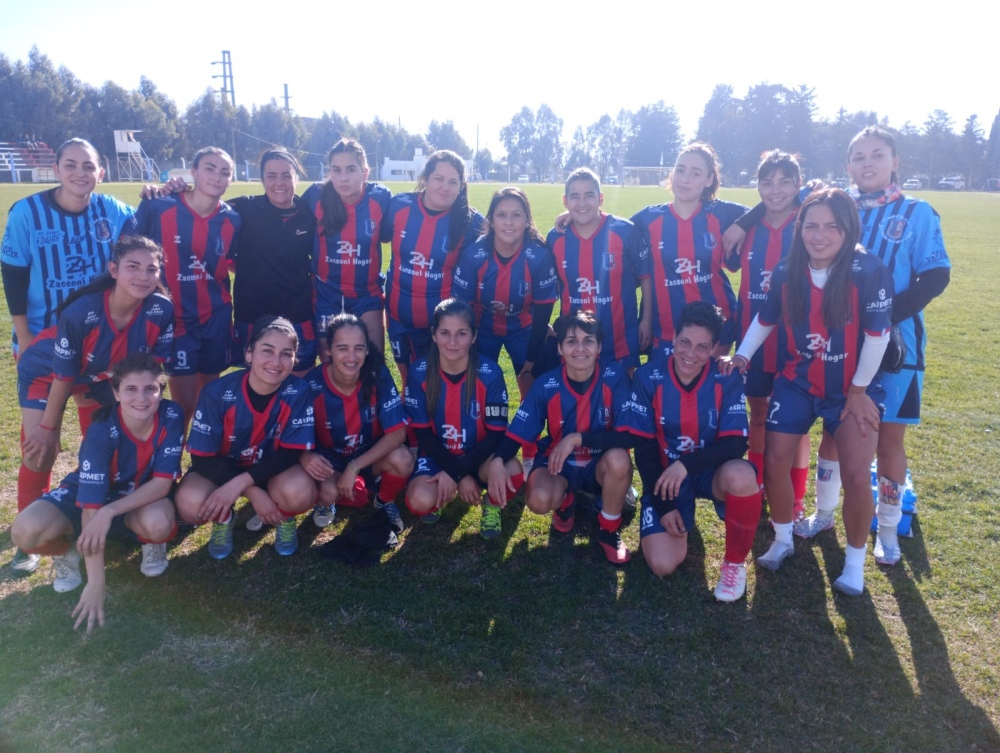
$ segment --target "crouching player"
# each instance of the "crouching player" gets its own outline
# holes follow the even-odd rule
[[[260,521],[276,526],[274,548],[280,556],[292,555],[299,547],[294,516],[312,508],[317,496],[316,484],[299,463],[302,452],[313,448],[315,437],[312,392],[308,383],[292,374],[299,340],[291,322],[281,317],[262,317],[254,324],[245,355],[248,369],[230,373],[206,385],[199,397],[190,432],[191,469],[184,477],[175,495],[179,517],[194,525],[213,521],[208,553],[213,559],[224,559],[233,549],[233,507],[240,495],[247,497]]]
[[[508,396],[503,372],[497,363],[479,355],[474,346],[476,331],[474,312],[468,304],[450,297],[435,306],[431,330],[432,341],[427,356],[419,360],[408,374],[405,395],[406,412],[415,430],[419,451],[416,469],[406,491],[406,505],[425,523],[434,524],[440,519],[441,509],[457,496],[469,505],[481,504],[482,491],[486,483],[490,461],[507,428]],[[501,510],[505,500],[489,498],[482,506],[480,535],[489,541],[501,535]],[[505,470],[516,477],[521,477],[521,465],[510,457]]]
[[[616,565],[630,561],[630,554],[620,538],[621,515],[632,476],[632,464],[627,451],[631,441],[621,416],[629,397],[629,383],[624,365],[611,363],[602,371],[597,367],[602,345],[602,326],[592,311],[578,311],[557,320],[555,327],[558,351],[565,365],[546,373],[535,381],[517,412],[491,464],[489,485],[492,498],[503,499],[508,491],[515,491],[503,464],[515,455],[519,445],[538,441],[538,455],[527,481],[525,503],[536,514],[552,513],[552,527],[559,533],[571,533],[575,524],[575,491],[582,491],[602,495],[603,508],[599,516],[598,540],[608,560]],[[547,425],[547,437],[539,438]]]
[[[751,549],[761,512],[761,497],[753,465],[742,459],[747,447],[748,426],[742,380],[721,374],[711,356],[722,335],[723,319],[718,309],[707,301],[690,302],[681,312],[673,342],[674,350],[667,360],[655,359],[635,372],[628,418],[631,432],[636,436],[635,455],[644,490],[640,528],[640,542],[646,562],[657,576],[670,575],[686,557],[688,532],[694,527],[695,497],[713,500],[718,514],[725,519],[725,555],[715,595],[719,601],[735,601],[745,593],[746,580],[745,560]]]
[[[393,500],[405,489],[414,465],[412,456],[404,445],[407,420],[401,398],[381,352],[370,338],[366,320],[349,313],[341,313],[329,320],[324,339],[325,350],[330,356],[330,362],[314,367],[305,377],[312,387],[316,428],[316,450],[302,454],[299,463],[317,483],[319,505],[313,513],[313,521],[320,528],[334,522],[337,501],[351,500],[359,487],[363,492],[380,479],[375,508],[384,509],[389,520],[402,530],[402,518]]]
[[[88,633],[96,622],[103,627],[105,594],[104,553],[106,538],[111,530],[130,529],[142,543],[141,573],[154,578],[167,568],[166,543],[176,532],[174,506],[168,497],[174,479],[179,476],[184,439],[184,424],[181,406],[162,397],[165,380],[163,368],[150,353],[133,353],[117,363],[110,380],[116,402],[107,415],[92,422],[80,448],[78,469],[66,476],[60,485],[37,499],[16,517],[11,530],[12,541],[25,552],[52,555],[56,572],[54,587],[57,592],[70,592],[82,583],[79,565],[80,553],[84,557],[89,580],[72,615],[77,618],[75,628],[86,622]]]

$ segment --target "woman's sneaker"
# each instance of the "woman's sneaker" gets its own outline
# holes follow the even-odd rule
[[[295,553],[298,548],[298,543],[297,530],[295,518],[289,518],[281,521],[276,528],[274,546],[276,552],[282,556],[288,556]]]
[[[64,555],[56,556],[52,558],[55,575],[53,583],[54,590],[59,593],[71,592],[82,584],[82,577],[80,571],[80,556],[74,546],[68,550]]]
[[[40,563],[40,555],[27,553],[17,548],[11,561],[10,565],[15,575],[19,577],[24,577],[29,575],[37,569]]]
[[[484,503],[482,506],[482,514],[480,530],[481,537],[488,540],[497,539],[501,534],[502,526],[500,508],[494,504]]]
[[[333,523],[336,515],[336,505],[316,505],[313,510],[312,519],[315,526],[319,528],[325,528]]]
[[[162,574],[168,568],[167,549],[166,541],[161,543],[148,543],[142,545],[142,559],[140,567],[140,572],[147,577],[156,577]]]
[[[233,516],[231,515],[228,523],[223,523],[213,522],[211,536],[207,547],[209,555],[214,559],[220,560],[229,556],[233,548]]]

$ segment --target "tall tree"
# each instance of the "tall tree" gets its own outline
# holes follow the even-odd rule
[[[567,170],[573,170],[580,167],[593,167],[593,161],[589,151],[588,141],[582,126],[578,126],[575,130],[568,150],[568,154],[565,166]]]
[[[455,152],[465,159],[473,157],[473,150],[456,130],[453,121],[449,120],[442,123],[432,120],[429,125],[426,136],[426,140],[432,150],[447,149]]]
[[[928,117],[924,124],[924,148],[929,166],[928,172],[931,178],[931,185],[935,185],[940,178],[951,173],[961,171],[961,160],[959,150],[959,139],[953,129],[953,121],[946,111],[937,108]]]
[[[604,114],[594,123],[589,126],[586,131],[588,151],[593,160],[593,166],[603,183],[613,167],[614,162],[619,156],[618,144],[615,123],[608,114]]]
[[[535,134],[531,151],[532,162],[538,175],[539,180],[552,180],[561,179],[561,167],[563,151],[562,142],[563,119],[558,117],[548,105],[543,103],[538,109],[535,116]]]
[[[628,153],[629,164],[636,166],[672,165],[682,144],[679,119],[673,107],[667,105],[661,100],[654,104],[641,107],[635,114],[634,121],[635,137]]]
[[[475,168],[482,179],[489,179],[489,175],[495,168],[495,162],[490,150],[487,148],[482,148],[475,155]]]
[[[500,136],[506,150],[508,164],[512,170],[517,171],[528,168],[528,164],[535,135],[535,115],[529,107],[524,107],[514,115],[510,123],[501,129]]]
[[[990,172],[990,177],[1000,177],[1000,113],[998,113],[993,122],[990,133],[988,151],[988,168]]]
[[[966,180],[966,190],[981,186],[987,176],[986,145],[983,130],[978,121],[978,116],[973,114],[966,120],[960,140],[960,156],[962,169]]]

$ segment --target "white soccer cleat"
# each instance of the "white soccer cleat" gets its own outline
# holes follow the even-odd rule
[[[720,579],[714,591],[715,598],[722,602],[735,602],[745,594],[746,586],[746,569],[744,564],[734,564],[724,561],[721,568]]]
[[[156,577],[162,574],[168,568],[167,549],[166,541],[161,543],[148,543],[142,545],[142,559],[140,567],[140,572],[147,577]]]

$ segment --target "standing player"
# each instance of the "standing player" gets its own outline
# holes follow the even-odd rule
[[[353,314],[341,313],[329,320],[325,334],[325,342],[330,361],[311,370],[306,377],[313,390],[316,428],[316,450],[303,454],[299,462],[318,484],[319,504],[312,518],[318,527],[324,527],[334,520],[336,503],[341,499],[353,497],[358,481],[369,487],[379,478],[376,509],[384,509],[389,519],[402,528],[402,519],[393,499],[405,488],[414,465],[413,457],[404,446],[406,419],[402,401],[381,353],[370,340],[365,322]]]
[[[70,293],[88,283],[106,270],[115,243],[124,229],[130,224],[135,210],[112,197],[93,193],[105,174],[97,151],[88,141],[73,137],[58,148],[53,170],[61,185],[17,201],[10,209],[0,251],[0,266],[7,305],[12,317],[14,353],[23,352],[41,331],[55,324],[55,312]]]
[[[170,300],[160,293],[161,249],[149,239],[124,235],[115,246],[107,272],[66,299],[58,311],[58,323],[40,333],[18,359],[18,393],[22,414],[22,463],[18,476],[18,510],[22,510],[50,486],[52,466],[59,451],[64,409],[70,396],[76,396],[80,409],[80,424],[85,435],[98,404],[110,404],[113,400],[107,385],[116,363],[132,352],[151,353],[162,362],[168,361],[172,350],[173,310]],[[12,565],[20,575],[37,568],[37,558],[16,555]]]
[[[426,523],[437,523],[443,507],[457,495],[467,504],[479,506],[486,484],[490,461],[507,428],[508,400],[504,376],[498,364],[478,354],[473,346],[476,336],[474,314],[468,304],[453,298],[441,302],[434,310],[431,332],[432,341],[427,356],[416,363],[409,373],[405,394],[405,405],[418,442],[419,455],[416,469],[406,491],[406,505]],[[501,535],[501,510],[507,497],[491,498],[482,507],[481,536],[489,540]],[[515,478],[511,486],[520,487],[521,467],[513,455],[504,464],[504,471]]]
[[[240,217],[240,243],[231,246],[230,255],[234,267],[233,294],[235,345],[237,352],[243,352],[253,323],[265,315],[281,316],[292,322],[299,337],[299,350],[296,356],[296,367],[303,372],[311,367],[317,357],[317,339],[313,322],[311,255],[316,233],[316,220],[304,201],[295,194],[298,176],[305,173],[297,159],[286,149],[278,147],[266,150],[260,160],[260,171],[265,195],[243,196],[226,201]]]
[[[352,313],[364,321],[380,354],[384,349],[381,227],[392,194],[384,185],[368,181],[369,171],[366,154],[360,143],[344,137],[332,147],[328,156],[329,176],[326,182],[309,186],[302,198],[316,216],[317,224],[312,260],[315,290],[315,325],[320,332],[325,331],[325,321],[342,312]],[[327,353],[320,359],[326,363]]]
[[[604,213],[601,208],[604,200],[598,177],[588,168],[578,168],[567,178],[563,200],[569,223],[565,233],[553,228],[546,240],[555,260],[560,282],[560,311],[563,315],[582,310],[594,311],[602,328],[612,339],[612,344],[601,355],[602,364],[619,361],[628,369],[639,365],[639,352],[649,346],[653,327],[652,308],[653,285],[650,276],[649,253],[632,222]],[[644,303],[640,321],[635,291],[641,285]]]
[[[800,168],[795,156],[779,150],[764,153],[757,172],[759,192],[765,212],[759,221],[752,226],[739,251],[741,278],[736,315],[738,342],[742,340],[766,298],[773,272],[779,261],[786,257],[793,238],[801,180]],[[774,378],[779,369],[779,332],[774,332],[754,355],[746,374],[745,389],[749,410],[749,442],[748,459],[756,467],[759,486],[763,487],[765,424]],[[797,521],[802,517],[810,456],[810,442],[807,434],[799,446],[791,471],[795,502],[793,516]]]
[[[79,567],[80,553],[84,556],[89,580],[72,615],[77,618],[75,628],[85,623],[89,634],[95,622],[104,626],[105,574],[105,543],[108,534],[128,527],[142,542],[141,572],[148,577],[160,576],[167,568],[166,543],[176,532],[174,506],[168,497],[174,479],[179,475],[184,439],[183,415],[178,405],[162,397],[164,382],[162,365],[149,353],[133,353],[117,363],[111,380],[116,405],[89,427],[79,453],[79,467],[67,476],[57,488],[41,496],[18,515],[11,529],[12,541],[25,551],[52,556],[56,575],[54,587],[57,592],[69,592],[82,583]]]
[[[610,563],[625,564],[631,556],[620,537],[621,517],[632,476],[627,426],[622,423],[623,412],[629,400],[629,382],[624,366],[614,361],[602,370],[598,365],[602,346],[602,325],[592,311],[577,311],[559,318],[555,324],[557,347],[565,365],[538,377],[522,402],[489,469],[489,488],[492,499],[502,500],[517,492],[505,465],[516,453],[519,445],[537,441],[539,452],[527,481],[524,503],[536,514],[552,513],[552,528],[561,533],[571,533],[575,524],[576,490],[603,496],[599,519],[598,542]],[[547,437],[540,438],[547,426]]]
[[[724,271],[722,233],[746,211],[746,207],[715,199],[720,183],[720,164],[714,151],[709,144],[695,142],[682,149],[676,160],[670,179],[670,187],[674,197],[672,202],[643,209],[632,218],[652,258],[652,275],[657,282],[652,301],[654,347],[665,355],[669,354],[677,319],[685,305],[692,301],[703,300],[720,307],[726,323],[716,355],[728,353],[735,338],[734,320],[735,298],[730,282]]]
[[[169,382],[171,397],[181,405],[189,422],[202,386],[217,377],[229,364],[233,343],[232,304],[227,256],[234,247],[241,222],[239,215],[221,199],[231,183],[235,166],[228,153],[216,147],[205,147],[196,153],[191,170],[194,182],[193,191],[141,201],[135,219],[138,232],[162,244],[165,259],[163,276],[175,306],[174,354]]]
[[[276,526],[274,547],[279,556],[291,555],[299,548],[294,516],[310,509],[316,498],[316,485],[298,462],[302,452],[313,448],[315,436],[311,389],[308,383],[292,374],[298,342],[294,328],[288,320],[267,316],[254,324],[245,356],[248,369],[232,372],[206,386],[199,398],[188,442],[193,464],[176,491],[175,500],[180,518],[195,526],[212,520],[212,533],[207,552],[214,559],[225,559],[233,549],[233,507],[240,495],[247,497],[260,521]]]
[[[907,466],[905,436],[906,426],[919,424],[927,339],[923,314],[924,308],[947,287],[950,280],[950,262],[943,241],[939,215],[924,201],[903,195],[897,179],[898,161],[894,136],[885,128],[870,125],[853,138],[848,150],[848,171],[855,184],[848,189],[860,212],[862,245],[888,267],[896,289],[892,310],[892,322],[899,330],[906,345],[906,357],[899,374],[884,373],[882,383],[886,391],[885,408],[878,434],[878,531],[873,552],[877,563],[890,566],[899,561],[901,554],[896,530],[902,516],[901,491],[905,483]],[[834,445],[825,438],[819,452],[819,465],[825,472],[823,481],[817,480],[817,512],[801,524],[797,533],[807,537],[831,527],[840,485],[841,468]]]
[[[392,197],[381,226],[381,241],[391,243],[391,259],[386,279],[388,337],[393,356],[405,385],[408,366],[427,353],[431,339],[429,329],[435,306],[452,295],[452,278],[460,250],[477,239],[482,233],[485,221],[481,214],[468,204],[465,164],[461,157],[449,150],[439,150],[430,155],[418,181],[417,192],[400,194]]]
[[[881,384],[881,362],[888,340],[893,300],[892,277],[883,263],[857,245],[861,225],[853,202],[845,191],[827,188],[810,194],[801,207],[790,254],[775,270],[764,306],[755,318],[731,363],[745,372],[753,354],[779,322],[783,324],[785,348],[782,371],[775,380],[767,423],[765,455],[765,488],[776,538],[768,552],[755,561],[764,568],[775,570],[794,552],[792,510],[794,501],[789,473],[798,445],[818,416],[823,419],[824,431],[833,438],[840,458],[845,497],[843,513],[848,545],[844,570],[832,587],[848,595],[860,595],[864,588],[864,559],[873,510],[869,469],[879,436],[879,423],[885,394]]]
[[[721,337],[724,322],[718,309],[704,300],[686,304],[679,317],[670,358],[648,362],[634,373],[632,398],[627,415],[631,432],[636,435],[635,457],[644,488],[640,533],[643,555],[652,572],[661,577],[669,575],[686,559],[688,534],[695,525],[695,498],[712,500],[717,512],[725,520],[725,554],[714,596],[721,601],[736,601],[744,595],[746,584],[745,560],[751,549],[761,512],[761,495],[754,468],[742,459],[746,449],[748,428],[742,381],[738,374],[724,375],[711,356]]]
[[[521,398],[525,396],[533,380],[532,371],[546,335],[553,308],[558,296],[558,279],[553,258],[533,221],[527,196],[518,188],[510,186],[497,191],[492,198],[487,215],[488,232],[474,244],[463,249],[453,280],[455,296],[471,304],[476,314],[478,333],[476,343],[479,352],[495,362],[499,359],[501,348],[506,348],[514,368]]]

